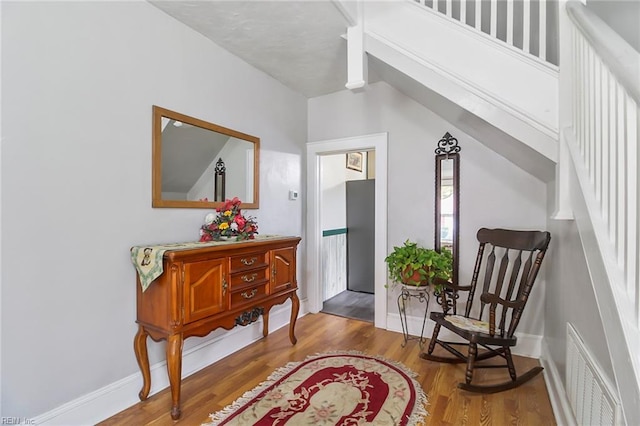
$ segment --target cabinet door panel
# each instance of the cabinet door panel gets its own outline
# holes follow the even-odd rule
[[[271,289],[271,294],[275,293],[296,287],[295,266],[296,259],[295,248],[287,247],[288,248],[277,249],[272,252],[272,261],[271,266],[272,270]]]
[[[189,323],[222,312],[226,309],[228,304],[226,274],[226,259],[222,258],[199,262],[187,263],[184,266],[184,323]]]

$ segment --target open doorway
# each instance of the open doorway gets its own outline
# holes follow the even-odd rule
[[[322,312],[340,316],[374,322],[375,267],[375,151],[359,151],[321,156],[320,161],[320,220],[322,235],[320,246],[322,267],[321,282],[323,300]]]
[[[306,233],[307,251],[307,266],[308,304],[310,312],[318,312],[323,309],[322,262],[322,245],[323,225],[321,221],[321,212],[323,201],[321,196],[322,172],[322,157],[341,153],[343,160],[348,152],[362,152],[375,151],[375,158],[372,163],[375,170],[375,190],[374,249],[374,323],[376,327],[386,328],[387,315],[386,268],[384,261],[387,248],[387,214],[386,210],[387,196],[387,133],[307,143],[307,229]],[[345,159],[342,166],[347,167]]]

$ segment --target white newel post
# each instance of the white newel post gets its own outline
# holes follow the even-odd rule
[[[552,219],[561,220],[573,220],[574,217],[570,199],[570,180],[571,160],[567,145],[567,138],[574,137],[573,108],[573,71],[572,36],[570,22],[565,10],[566,0],[562,0],[559,6],[560,13],[559,20],[559,54],[562,65],[559,70],[559,100],[558,104],[559,112],[559,127],[560,131],[558,149],[558,160],[556,164],[556,176],[555,209]]]
[[[352,90],[362,88],[366,84],[367,80],[366,56],[364,48],[364,28],[362,8],[362,3],[358,1],[357,23],[347,29],[347,82],[345,85],[346,88]]]

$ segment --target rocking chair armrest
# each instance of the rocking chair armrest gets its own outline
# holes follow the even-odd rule
[[[470,291],[472,286],[460,286],[440,277],[434,277],[431,283],[435,286],[440,286],[441,290],[437,295],[437,299],[442,308],[442,312],[446,314],[452,309],[454,314],[456,313],[456,302],[458,298],[458,291]]]
[[[523,302],[519,301],[508,301],[499,297],[499,296],[493,294],[483,293],[480,298],[483,303],[493,304],[499,304],[509,308],[517,309],[523,305]]]
[[[438,277],[434,277],[432,281],[434,285],[442,285],[442,286],[455,291],[468,291],[472,288],[471,287],[470,285],[464,286],[460,286],[452,282],[442,278]]]

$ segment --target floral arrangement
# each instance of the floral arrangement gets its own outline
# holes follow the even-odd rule
[[[254,239],[258,231],[258,226],[255,218],[243,215],[240,207],[242,202],[236,196],[231,200],[227,199],[222,207],[216,208],[217,216],[214,212],[206,215],[204,224],[200,230],[200,242],[204,242],[234,237],[238,240]]]

